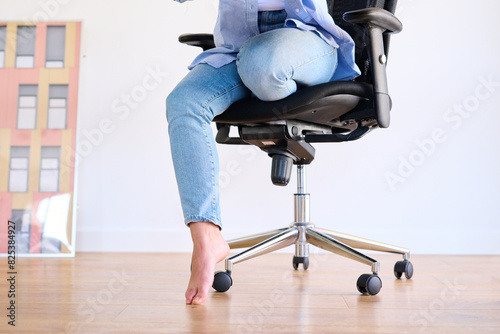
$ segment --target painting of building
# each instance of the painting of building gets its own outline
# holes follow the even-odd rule
[[[76,143],[79,61],[81,24],[77,22],[45,22],[41,23],[25,22],[0,22],[0,253],[8,253],[8,221],[15,222],[16,254],[40,255],[74,255],[75,211],[75,153]]]

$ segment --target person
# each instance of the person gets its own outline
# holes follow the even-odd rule
[[[286,97],[303,87],[338,80],[349,80],[361,74],[354,61],[354,42],[348,34],[337,26],[329,14],[326,0],[220,0],[217,20],[214,30],[215,47],[200,53],[189,66],[190,71],[168,96],[166,102],[168,127],[173,163],[185,221],[190,230],[193,246],[191,275],[185,295],[187,304],[200,304],[205,301],[214,278],[214,266],[229,254],[229,247],[221,234],[222,225],[219,201],[218,158],[210,122],[237,100],[250,97],[266,101],[278,100]],[[187,0],[173,0],[180,3]]]

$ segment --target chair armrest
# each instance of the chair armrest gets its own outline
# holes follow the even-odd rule
[[[187,44],[193,46],[201,47],[204,51],[215,47],[215,44],[214,39],[212,34],[204,34],[201,33],[197,34],[185,34],[181,35],[177,38],[180,43]]]
[[[392,107],[392,103],[388,91],[386,68],[387,57],[386,56],[386,43],[388,43],[388,35],[384,44],[384,34],[391,33],[399,33],[402,29],[402,24],[391,12],[378,8],[367,8],[344,13],[343,17],[346,22],[361,25],[368,30],[370,63],[373,75],[374,99],[378,125],[382,128],[387,128],[390,124],[390,111]]]
[[[403,27],[402,24],[398,18],[388,11],[380,8],[367,8],[344,13],[343,17],[344,21],[355,24],[367,25],[372,25],[377,26],[385,30],[386,33],[397,33],[401,32]]]

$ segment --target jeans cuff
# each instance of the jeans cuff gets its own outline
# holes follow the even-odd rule
[[[189,216],[185,217],[184,221],[187,227],[191,222],[205,222],[212,223],[217,226],[218,226],[220,230],[222,230],[222,226],[221,222],[216,219],[211,219],[201,216]]]

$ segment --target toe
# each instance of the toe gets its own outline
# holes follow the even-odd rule
[[[207,298],[207,294],[202,295],[199,291],[198,294],[193,298],[192,303],[194,305],[199,305],[203,303],[206,299]]]
[[[193,300],[197,294],[197,289],[188,287],[188,288],[185,294],[186,302],[186,304],[192,304],[193,302]]]
[[[212,285],[210,280],[204,280],[201,281],[192,300],[192,304],[198,305],[201,304],[207,299],[209,290],[211,286]]]

